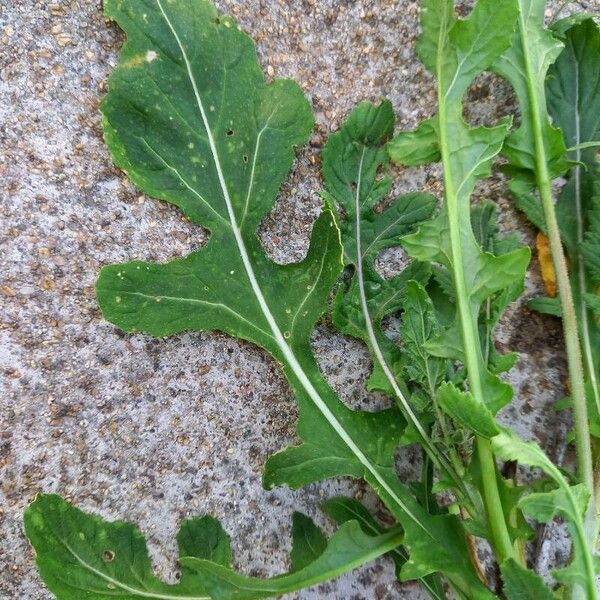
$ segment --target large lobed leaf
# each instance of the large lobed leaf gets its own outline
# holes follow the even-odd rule
[[[343,266],[340,234],[332,208],[326,205],[314,226],[307,256],[301,263],[280,266],[268,259],[258,240],[256,228],[274,203],[278,189],[292,165],[295,145],[306,142],[313,123],[310,107],[296,83],[280,80],[266,85],[252,42],[230,17],[219,15],[209,0],[105,0],[105,11],[127,34],[119,63],[109,81],[109,92],[102,105],[105,136],[113,160],[143,192],[178,206],[193,224],[206,227],[211,234],[206,246],[184,259],[160,265],[136,261],[104,268],[97,283],[98,301],[106,319],[123,329],[161,336],[188,330],[200,331],[219,330],[260,345],[280,363],[300,403],[299,436],[303,442],[270,458],[263,477],[266,486],[285,484],[293,487],[339,475],[362,477],[369,482],[406,530],[412,559],[402,571],[405,578],[420,578],[436,570],[444,571],[457,586],[476,597],[489,597],[468,562],[461,530],[454,518],[431,516],[398,479],[393,458],[405,424],[397,408],[374,413],[352,411],[340,402],[320,373],[310,346],[310,333],[326,307],[327,297]],[[201,590],[221,590],[224,597],[245,580],[219,566],[187,559],[185,567],[202,576]],[[330,544],[337,555],[322,554],[320,568],[329,569],[339,555],[353,562],[369,545],[351,523]],[[449,539],[449,549],[428,560],[431,544],[440,545]],[[302,568],[289,577],[289,586],[304,582]],[[257,595],[236,597],[260,597],[261,581],[247,584]]]
[[[161,1],[109,0],[106,11],[128,34],[119,65],[109,80],[109,93],[102,106],[107,141],[114,160],[147,193],[176,204],[196,224],[210,228],[211,236],[205,247],[186,258],[162,266],[136,262],[104,268],[98,282],[98,297],[105,318],[124,329],[161,336],[185,330],[220,330],[255,343],[269,351],[281,364],[302,405],[299,431],[306,444],[275,456],[267,468],[266,482],[296,485],[336,475],[369,476],[385,493],[386,498],[404,515],[406,507],[394,489],[398,482],[392,470],[393,448],[401,432],[401,422],[385,413],[369,414],[350,411],[337,399],[320,374],[309,345],[309,335],[326,306],[327,296],[342,268],[339,234],[332,212],[326,206],[314,227],[308,254],[302,263],[280,266],[267,259],[255,233],[259,222],[271,206],[293,159],[293,146],[306,140],[313,123],[310,108],[298,85],[290,81],[277,81],[267,86],[260,71],[253,43],[228,16],[219,16],[209,1],[191,0],[174,3]]]
[[[386,532],[366,532],[356,519],[344,522],[329,541],[307,516],[298,513],[294,515],[292,559],[292,571],[270,579],[244,576],[231,569],[230,539],[216,519],[208,516],[184,521],[178,534],[180,581],[173,585],[164,583],[154,575],[144,538],[137,528],[126,522],[108,522],[79,510],[58,496],[42,495],[26,510],[25,521],[26,532],[36,551],[38,567],[49,589],[61,600],[74,600],[110,598],[114,600],[130,600],[148,598],[164,600],[251,600],[277,596],[330,579],[392,550],[402,542],[402,534],[397,528]]]

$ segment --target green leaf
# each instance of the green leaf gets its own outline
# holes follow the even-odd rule
[[[600,315],[600,296],[592,294],[587,294],[583,297],[587,305],[595,314],[597,319]]]
[[[386,531],[371,514],[363,504],[351,498],[343,497],[335,497],[324,502],[322,506],[325,513],[339,525],[341,525],[349,521],[354,521],[358,522],[364,532],[369,535],[377,535]],[[400,570],[405,563],[408,557],[407,552],[400,546],[391,551],[389,555],[394,561],[396,568],[396,573],[399,578]]]
[[[548,110],[555,124],[561,128],[567,147],[579,146],[600,139],[600,91],[597,85],[600,75],[600,62],[597,57],[600,53],[600,30],[591,16],[578,23],[574,23],[570,20],[557,23],[553,28],[553,32],[558,35],[564,44],[564,48],[555,61],[549,68],[546,83]],[[571,159],[589,164],[594,162],[595,148],[590,148],[570,153]],[[563,23],[568,27],[563,30]]]
[[[528,301],[527,306],[532,310],[545,314],[558,317],[562,317],[562,310],[559,298],[543,297],[539,297]]]
[[[415,229],[418,224],[432,214],[436,204],[435,198],[427,194],[411,194],[395,199],[386,209],[383,202],[392,182],[382,173],[389,161],[385,144],[393,129],[393,114],[390,102],[384,101],[377,106],[364,102],[354,109],[339,131],[331,135],[323,151],[323,174],[326,186],[326,197],[339,205],[343,212],[340,225],[345,264],[353,266],[355,272],[347,289],[338,292],[333,313],[334,324],[343,332],[365,340],[374,358],[374,375],[371,381],[391,392],[411,428],[428,452],[443,468],[447,462],[430,440],[427,430],[411,404],[405,384],[399,376],[401,361],[398,350],[384,334],[381,328],[382,319],[402,306],[401,299],[408,279],[420,279],[415,274],[423,270],[419,265],[411,266],[396,278],[386,280],[379,276],[374,267],[374,260],[381,249],[398,244],[399,237]],[[403,578],[420,578],[435,571],[442,571],[453,581],[460,579],[460,587],[472,586],[472,594],[485,593],[470,565],[464,560],[456,561],[458,546],[466,550],[462,528],[454,516],[433,517],[418,505],[410,513],[419,515],[420,524],[410,522],[396,513],[405,531],[405,543],[411,557],[402,570]],[[315,444],[324,444],[323,436],[313,435],[314,444],[301,446],[283,456],[295,464],[295,484],[308,483],[315,468]],[[426,546],[427,534],[435,540],[440,550],[433,556]],[[392,455],[385,436],[379,434],[384,454]],[[394,464],[388,459],[377,463],[392,469]],[[268,468],[278,460],[277,455],[269,463]],[[386,424],[388,428],[394,423],[391,417]],[[331,459],[326,466],[334,469]]]
[[[499,433],[499,427],[490,411],[481,403],[476,401],[471,393],[458,390],[452,383],[444,383],[438,390],[438,401],[440,405],[447,414],[466,428],[476,434],[486,438],[491,438]]]
[[[524,289],[524,279],[518,276],[513,282],[509,283],[498,292],[485,299],[480,313],[479,326],[483,347],[484,361],[493,373],[497,374],[511,369],[518,358],[516,354],[499,355],[495,346],[494,332],[506,308],[520,297]],[[483,250],[501,256],[517,250],[522,243],[516,234],[501,235],[498,220],[498,212],[495,204],[485,200],[472,207],[471,212],[472,227],[477,242]]]
[[[512,178],[509,182],[508,187],[514,198],[515,204],[540,231],[546,233],[546,226],[544,213],[540,202],[535,193],[535,181],[525,174],[519,173]]]
[[[404,351],[405,369],[412,382],[418,383],[433,396],[437,387],[445,375],[448,361],[432,355],[426,350],[426,344],[440,334],[441,329],[431,300],[424,287],[418,281],[408,281],[403,291],[403,312],[400,332]]]
[[[217,519],[207,515],[200,518],[186,519],[181,525],[177,538],[180,556],[192,556],[211,561],[229,567],[232,561],[230,539]]]
[[[35,549],[39,570],[49,589],[60,600],[79,600],[83,598],[129,600],[137,598],[197,600],[245,600],[273,597],[330,579],[392,550],[402,542],[401,532],[397,529],[382,534],[366,535],[356,521],[347,522],[335,533],[328,543],[311,529],[308,518],[294,517],[295,540],[293,558],[297,570],[285,575],[269,579],[246,577],[229,569],[230,556],[228,539],[217,520],[206,518],[185,521],[179,534],[181,579],[176,585],[165,584],[154,575],[143,536],[133,525],[123,522],[108,522],[79,510],[56,495],[41,495],[27,510],[25,516],[26,532]],[[306,541],[320,546],[307,548]]]
[[[557,488],[549,492],[529,494],[520,500],[519,505],[525,514],[541,522],[548,522],[557,514],[565,520],[573,541],[573,558],[568,566],[554,573],[555,577],[563,583],[580,585],[584,590],[595,589],[595,580],[593,552],[587,542],[584,521],[590,495],[584,484],[570,486],[558,469],[535,443],[522,441],[509,431],[504,431],[492,439],[492,445],[497,456],[506,460],[517,461],[521,464],[539,468],[553,480]]]
[[[288,80],[265,84],[253,43],[228,16],[220,16],[208,0],[157,1],[150,6],[143,0],[107,0],[106,11],[128,34],[119,65],[109,80],[109,92],[102,106],[105,134],[113,159],[144,192],[179,206],[192,222],[210,229],[209,243],[186,258],[163,265],[136,262],[104,268],[98,282],[98,298],[105,318],[127,331],[142,331],[158,337],[186,330],[219,330],[254,343],[267,350],[281,365],[300,403],[299,436],[304,444],[276,454],[266,465],[265,485],[284,484],[294,486],[334,476],[347,475],[368,479],[396,517],[410,530],[406,521],[412,521],[416,532],[428,531],[433,539],[445,534],[422,524],[427,516],[398,479],[394,469],[394,452],[404,424],[397,410],[374,414],[351,411],[339,400],[323,378],[310,347],[310,334],[327,305],[327,298],[343,267],[339,230],[332,210],[327,204],[314,226],[307,258],[297,264],[277,265],[267,258],[257,238],[257,226],[273,205],[280,186],[293,162],[293,147],[306,141],[313,123],[310,108],[298,85]]]
[[[566,148],[561,131],[550,123],[548,116],[545,112],[538,117],[533,114],[532,103],[536,102],[538,106],[544,107],[546,102],[545,83],[546,75],[551,64],[556,60],[563,46],[544,26],[544,12],[547,0],[518,0],[519,13],[517,26],[512,43],[493,64],[492,69],[511,83],[517,95],[522,113],[521,125],[510,134],[503,149],[503,153],[512,167],[534,174],[537,169],[535,148],[534,119],[538,119],[549,171],[552,178],[558,176],[568,171],[569,163],[565,157]],[[530,95],[535,93],[535,99]]]
[[[595,183],[597,190],[591,200],[591,205],[588,212],[587,227],[580,247],[582,259],[585,267],[589,274],[590,284],[589,288],[598,287],[600,284],[600,169],[597,170]]]
[[[569,519],[571,515],[572,508],[565,489],[558,488],[549,492],[544,492],[532,493],[528,495],[521,500],[520,505],[525,515],[530,517],[542,523],[549,523],[557,516]],[[570,488],[572,494],[575,499],[580,514],[584,514],[590,499],[590,493],[583,484],[579,484]]]
[[[396,410],[371,414],[352,411],[342,404],[321,376],[310,346],[310,333],[326,306],[327,297],[342,268],[339,231],[330,207],[326,206],[315,225],[307,258],[299,264],[280,266],[267,259],[255,233],[259,222],[272,206],[279,186],[293,161],[293,146],[306,140],[314,119],[298,86],[286,80],[266,86],[251,40],[227,17],[219,17],[209,1],[197,0],[174,3],[159,2],[151,9],[141,0],[108,1],[106,10],[129,34],[119,66],[109,81],[110,92],[103,105],[105,133],[113,158],[145,192],[178,205],[193,222],[211,229],[210,242],[187,258],[160,266],[137,262],[104,268],[98,283],[98,297],[105,317],[127,331],[140,331],[161,336],[185,330],[220,330],[263,346],[280,362],[300,404],[299,435],[303,443],[275,455],[268,462],[264,477],[265,485],[286,484],[294,487],[333,476],[346,475],[366,478],[413,537],[441,540],[460,536],[452,519],[431,519],[399,481],[394,468],[394,453],[405,423]],[[429,566],[460,575],[467,590],[475,577],[467,561],[454,562],[455,546]],[[386,189],[383,183],[370,197],[376,198]]]
[[[403,133],[401,136],[397,136],[388,143],[388,151],[391,158],[394,162],[409,166],[419,166],[435,162],[439,162],[441,159],[439,143],[439,125],[436,117],[420,123],[415,131]]]
[[[556,596],[544,583],[543,579],[538,575],[532,571],[525,568],[519,564],[513,559],[509,559],[501,565],[501,572],[504,585],[503,591],[506,596],[507,600],[556,600]]]
[[[567,145],[576,149],[568,154],[574,163],[569,175],[569,181],[562,191],[556,205],[558,223],[571,265],[570,279],[578,321],[586,383],[591,386],[597,411],[600,410],[600,383],[597,378],[600,371],[600,327],[586,301],[586,294],[595,293],[600,280],[600,168],[596,161],[596,149],[585,145],[600,138],[600,90],[597,84],[600,74],[600,30],[592,18],[583,20],[569,21],[557,24],[557,30],[564,43],[564,49],[549,70],[546,86],[549,112],[555,124],[562,129]]]
[[[303,514],[298,512],[294,512],[293,517],[292,531],[291,572],[295,572],[305,568],[322,555],[327,546],[327,539],[323,533],[314,523],[310,518]]]
[[[154,576],[144,537],[133,525],[121,521],[107,522],[98,517],[84,513],[58,496],[41,494],[25,512],[25,531],[36,552],[36,560],[41,576],[51,592],[60,600],[79,600],[83,598],[129,600],[136,598],[154,598],[158,599],[183,598],[190,600],[212,600],[205,588],[194,574],[184,568],[181,580],[177,585],[167,585]],[[192,524],[189,522],[179,535],[180,550],[190,552],[195,556],[211,556],[218,547],[217,557],[222,560],[228,552],[228,539],[218,524],[207,520],[200,520]]]

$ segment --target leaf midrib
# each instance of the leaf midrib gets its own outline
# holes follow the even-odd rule
[[[419,520],[402,501],[380,473],[341,425],[319,394],[308,378],[289,345],[285,341],[284,337],[267,304],[259,285],[240,231],[224,176],[215,142],[187,53],[178,34],[163,7],[161,0],[156,0],[158,7],[180,50],[208,138],[209,144],[228,213],[231,227],[250,283],[260,307],[272,331],[277,345],[298,380],[308,395],[335,431],[351,450],[359,461],[400,508],[420,527],[426,530]]]
[[[356,273],[358,284],[361,308],[365,322],[368,338],[374,353],[385,375],[397,398],[400,402],[406,414],[421,437],[423,444],[436,462],[440,463],[440,459],[433,445],[402,392],[384,356],[374,331],[373,322],[369,311],[364,281],[361,223],[361,201],[360,201],[364,159],[368,147],[363,145],[358,167],[358,171],[355,195],[355,204],[354,209],[355,217]],[[432,538],[430,533],[421,525]]]

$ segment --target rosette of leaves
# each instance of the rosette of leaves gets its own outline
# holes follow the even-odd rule
[[[221,331],[264,348],[281,366],[298,400],[300,411],[298,430],[301,444],[276,454],[267,463],[263,483],[268,487],[285,484],[293,488],[330,477],[349,476],[367,480],[403,528],[403,540],[410,557],[401,570],[402,579],[418,579],[439,571],[467,598],[490,598],[469,561],[463,530],[454,515],[432,515],[397,478],[393,456],[403,433],[404,419],[396,408],[373,413],[350,410],[338,399],[320,372],[310,345],[310,334],[327,306],[327,298],[343,267],[339,229],[332,208],[326,204],[313,229],[307,256],[302,262],[283,266],[269,260],[259,242],[256,229],[273,204],[281,184],[292,165],[295,145],[305,143],[313,124],[312,112],[298,85],[285,79],[266,84],[258,63],[253,42],[230,17],[219,15],[209,0],[105,0],[105,10],[128,35],[118,65],[109,80],[109,92],[102,105],[105,138],[113,160],[144,193],[177,206],[193,225],[208,228],[211,237],[204,247],[184,258],[161,265],[138,261],[103,268],[96,288],[103,316],[123,330],[161,337],[184,331]],[[45,579],[60,598],[76,598],[73,594],[102,589],[112,597],[172,597],[162,590],[145,592],[147,575],[142,576],[142,593],[132,592],[127,566],[146,565],[143,548],[127,540],[140,538],[126,529],[120,548],[130,549],[114,573],[120,583],[98,576],[98,559],[106,549],[103,534],[79,536],[86,518],[60,519],[72,510],[56,500],[42,501],[30,512],[28,529]],[[252,598],[283,593],[277,584],[247,591],[246,580],[223,564],[210,567],[180,559],[195,575],[186,587],[175,589],[175,597]],[[357,525],[344,526],[356,549],[365,542],[362,561],[390,549],[358,536]],[[334,574],[361,563],[353,552],[335,543],[336,567],[328,572]],[[295,586],[310,585],[315,578],[297,578]],[[396,532],[385,539],[401,542]],[[49,536],[59,522],[59,536]],[[89,526],[95,532],[98,524],[89,519]]]

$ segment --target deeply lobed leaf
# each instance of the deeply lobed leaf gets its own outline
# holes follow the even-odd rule
[[[500,152],[511,123],[505,120],[494,127],[469,128],[462,118],[462,95],[474,78],[493,63],[509,47],[517,16],[516,4],[511,2],[495,3],[486,0],[478,2],[467,19],[459,21],[454,15],[452,0],[437,1],[424,2],[420,48],[421,59],[436,75],[438,82],[439,115],[412,132],[398,134],[390,144],[390,154],[394,161],[403,164],[415,164],[410,152],[410,145],[415,139],[420,141],[418,157],[444,159],[446,201],[439,215],[419,228],[419,232],[404,237],[402,243],[407,252],[417,260],[437,262],[446,268],[452,288],[464,290],[472,323],[478,323],[481,305],[491,297],[522,281],[529,258],[528,249],[520,248],[494,255],[482,249],[475,238],[471,221],[470,196],[478,179],[489,175],[493,158]],[[511,388],[490,372],[483,349],[475,348],[484,396],[476,400],[485,402],[494,413],[511,399]],[[458,307],[455,322],[437,340],[427,345],[427,350],[433,355],[465,361],[464,344],[472,345],[460,330],[461,318]],[[452,244],[451,222],[455,223],[460,237],[460,257]],[[429,152],[422,152],[423,145],[432,148]],[[507,302],[513,297],[516,287],[507,297]],[[467,323],[462,325],[468,329],[473,325]]]
[[[133,525],[123,522],[108,522],[79,510],[58,496],[42,495],[26,510],[25,521],[26,532],[36,551],[38,567],[47,585],[59,600],[79,600],[83,598],[129,600],[140,598],[195,600],[251,600],[277,596],[330,579],[394,549],[402,540],[401,532],[397,529],[382,533],[364,531],[356,520],[346,521],[328,542],[309,518],[298,513],[294,515],[292,565],[291,573],[268,579],[243,576],[230,568],[231,556],[229,538],[217,520],[211,517],[185,520],[178,534],[180,581],[174,585],[165,584],[154,575],[143,536]]]
[[[401,484],[395,472],[394,453],[405,424],[396,408],[376,413],[353,412],[340,402],[320,373],[310,346],[310,333],[326,306],[327,297],[343,266],[340,233],[332,209],[327,203],[313,230],[307,258],[299,264],[275,265],[265,254],[255,232],[260,221],[273,204],[283,178],[292,165],[294,145],[305,142],[314,119],[299,87],[289,80],[265,84],[252,43],[231,18],[218,15],[209,0],[184,0],[174,3],[163,0],[107,0],[106,11],[128,33],[121,59],[109,82],[110,91],[102,106],[106,138],[114,160],[144,192],[179,206],[193,223],[209,228],[212,237],[205,246],[185,259],[158,266],[137,261],[103,269],[98,284],[98,296],[104,317],[124,329],[160,336],[187,330],[220,330],[261,346],[280,362],[301,408],[298,429],[301,445],[279,452],[268,461],[263,479],[266,486],[284,484],[294,487],[333,476],[343,475],[366,478],[404,527],[418,568],[403,570],[404,577],[420,577],[436,570],[447,571],[462,587],[484,592],[469,565],[460,531],[453,518],[431,516],[414,499],[409,489]],[[227,596],[242,581],[238,576],[198,560],[185,563]],[[372,230],[375,248],[387,243],[387,232],[397,234],[405,216],[398,214],[400,220]],[[435,542],[450,539],[450,550],[443,552],[432,562],[419,561],[428,554],[424,537]],[[359,550],[351,525],[338,544],[348,543],[351,553]],[[385,192],[385,181],[370,191],[372,200]],[[289,585],[302,579],[302,568],[287,579]],[[316,560],[325,568],[331,557],[325,553]],[[258,593],[263,581],[247,584]]]

